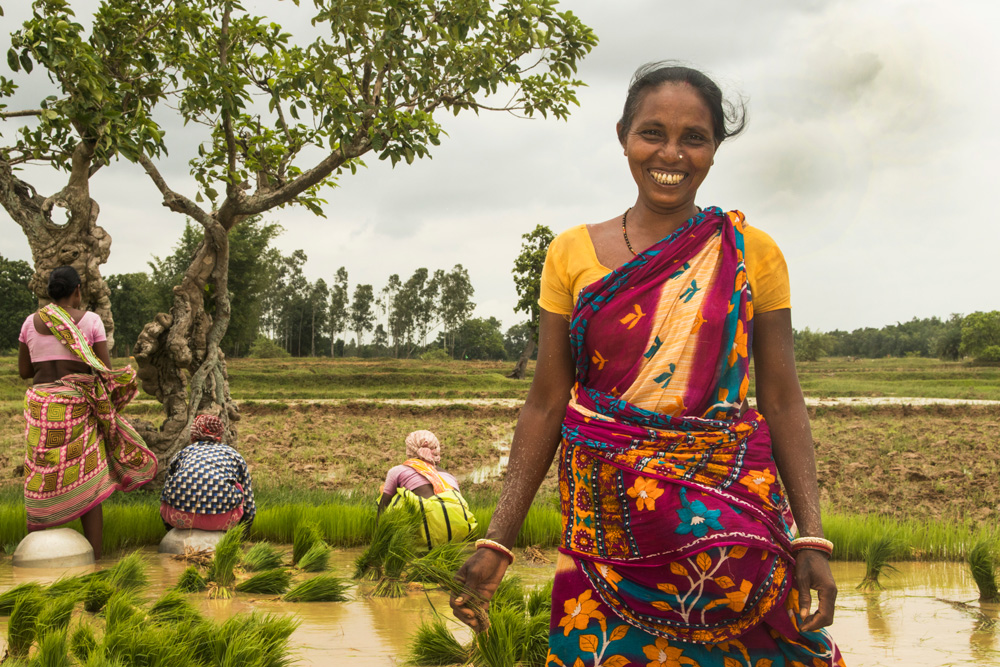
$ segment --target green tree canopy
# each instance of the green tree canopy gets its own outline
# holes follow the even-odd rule
[[[29,264],[21,260],[9,260],[0,256],[0,325],[0,352],[17,348],[20,329],[27,316],[35,310],[37,302],[28,285],[34,272]]]

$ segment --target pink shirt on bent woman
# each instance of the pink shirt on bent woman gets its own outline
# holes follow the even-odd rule
[[[38,362],[54,360],[79,360],[75,353],[55,336],[42,334],[37,332],[33,322],[34,314],[30,314],[22,325],[18,340],[27,346],[30,354],[31,362]],[[107,340],[105,328],[100,317],[92,311],[86,311],[77,324],[88,344],[92,346],[96,343]]]
[[[421,486],[429,484],[428,480],[422,475],[410,467],[403,465],[397,465],[389,470],[383,488],[383,492],[391,495],[395,494],[397,488],[402,487],[412,491]],[[445,481],[456,489],[460,488],[454,476],[446,472],[438,470],[438,473]]]

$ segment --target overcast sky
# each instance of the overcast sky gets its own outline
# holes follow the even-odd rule
[[[307,276],[330,281],[339,266],[347,267],[351,284],[372,283],[377,292],[393,272],[405,279],[418,267],[449,270],[459,262],[467,268],[475,288],[476,316],[497,316],[507,327],[525,318],[512,310],[516,297],[510,272],[524,233],[543,223],[556,231],[617,216],[635,201],[635,187],[614,131],[629,78],[637,66],[650,60],[677,59],[708,71],[728,92],[748,98],[750,123],[746,134],[721,147],[697,203],[744,211],[750,223],[768,232],[783,249],[791,276],[794,326],[825,330],[880,326],[910,319],[1000,308],[994,287],[1000,233],[990,202],[1000,176],[1000,72],[994,28],[1000,24],[1000,3],[945,0],[736,1],[574,0],[561,3],[594,29],[601,43],[583,62],[578,75],[587,84],[569,121],[520,120],[498,113],[441,118],[448,135],[430,159],[394,168],[370,158],[369,167],[327,192],[326,220],[302,210],[281,210],[266,217],[286,229],[276,244],[287,253],[302,247],[308,255]],[[101,208],[100,223],[115,239],[104,274],[145,270],[151,254],[167,255],[182,231],[184,218],[163,208],[155,188],[141,170],[125,162],[100,171],[91,184]],[[185,168],[198,139],[184,143],[180,128],[168,136],[173,158],[163,166],[175,188],[194,196]],[[0,255],[30,260],[28,244],[17,226],[0,209]],[[23,176],[47,195],[61,188],[60,176],[34,170]],[[4,4],[3,33],[7,33],[26,16],[22,1]],[[284,15],[289,4],[259,1],[260,10]],[[72,0],[80,8],[97,4]]]

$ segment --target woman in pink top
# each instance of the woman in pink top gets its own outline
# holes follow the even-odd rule
[[[64,524],[78,517],[97,559],[101,558],[103,522],[101,503],[116,490],[130,491],[150,481],[156,474],[156,459],[130,425],[118,413],[138,392],[135,373],[130,367],[117,371],[112,370],[104,326],[97,314],[83,310],[79,275],[71,266],[60,266],[51,273],[47,290],[53,302],[26,318],[19,337],[19,374],[34,381],[25,398],[26,440],[24,496],[28,531]]]

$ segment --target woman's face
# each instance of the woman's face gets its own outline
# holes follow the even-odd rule
[[[666,83],[646,92],[639,104],[623,144],[631,172],[639,190],[639,202],[654,212],[665,214],[694,210],[696,192],[712,166],[717,145],[713,135],[711,113],[699,94],[686,83]]]

